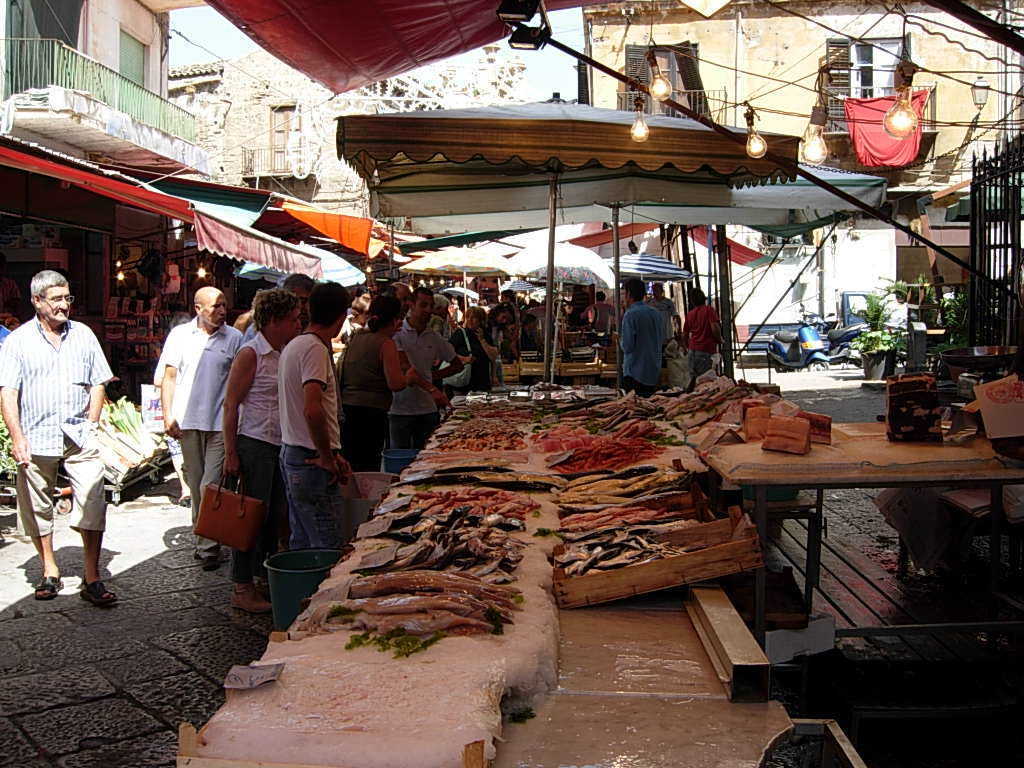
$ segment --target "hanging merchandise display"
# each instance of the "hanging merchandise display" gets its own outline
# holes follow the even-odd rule
[[[930,91],[922,89],[912,92],[908,103],[917,119],[916,127],[903,138],[896,138],[886,130],[883,120],[886,115],[898,105],[899,95],[873,98],[847,98],[844,107],[852,143],[859,162],[866,167],[901,167],[912,163],[919,153],[922,133],[921,119]]]

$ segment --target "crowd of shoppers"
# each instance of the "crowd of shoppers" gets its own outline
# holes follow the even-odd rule
[[[371,300],[333,283],[314,284],[307,276],[291,275],[277,288],[256,293],[251,311],[229,326],[227,298],[217,287],[203,286],[194,295],[194,317],[183,316],[170,330],[153,378],[160,390],[165,435],[172,452],[181,456],[182,500],[188,499],[196,523],[207,487],[228,484],[264,503],[265,517],[253,547],[231,552],[232,606],[257,614],[271,609],[261,586],[264,559],[282,548],[336,548],[343,543],[344,490],[354,472],[378,472],[385,448],[422,449],[449,406],[444,387],[454,392],[485,391],[501,380],[501,363],[543,347],[543,312],[518,303],[516,295],[506,291],[490,310],[397,282]],[[99,556],[105,522],[103,470],[95,434],[111,372],[92,330],[69,318],[73,298],[65,278],[49,269],[33,277],[30,294],[37,317],[10,334],[0,355],[0,409],[10,432],[17,469],[18,510],[22,526],[36,545],[44,570],[34,596],[41,601],[55,597],[64,584],[53,554],[53,490],[59,465],[72,481],[73,528],[81,533],[85,557],[81,597],[101,606],[117,601],[100,577]],[[722,333],[719,319],[700,291],[693,289],[684,323],[658,284],[648,300],[643,282],[627,280],[620,335],[626,388],[646,396],[658,387],[664,343],[675,337],[689,348],[694,375],[709,369]],[[616,311],[601,291],[580,318],[601,333],[615,328]],[[195,536],[194,555],[208,571],[219,568],[223,559],[219,542]]]

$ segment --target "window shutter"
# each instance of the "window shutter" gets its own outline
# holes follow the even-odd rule
[[[651,78],[650,68],[646,58],[647,46],[627,44],[625,48],[625,74],[645,85],[649,85]],[[633,102],[637,95],[644,99],[646,112],[651,112],[651,104],[650,99],[645,93],[626,91],[622,109],[631,111],[634,107]]]
[[[687,98],[690,108],[705,117],[711,116],[709,106],[699,69],[699,44],[695,42],[685,41],[674,46],[675,52],[674,54],[683,90],[688,91]]]
[[[578,86],[578,93],[577,100],[579,104],[590,104],[589,73],[589,65],[579,62],[576,66],[577,70]]]
[[[826,131],[846,131],[845,112],[843,97],[850,95],[851,81],[851,74],[850,41],[846,38],[831,38],[826,41],[825,65],[829,68],[826,85],[828,122],[826,126]]]

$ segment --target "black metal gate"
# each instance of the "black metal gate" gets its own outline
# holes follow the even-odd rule
[[[1019,138],[1002,146],[990,157],[987,152],[974,159],[971,189],[971,265],[991,281],[971,276],[969,284],[968,333],[971,345],[1018,345],[1018,324],[1020,317],[1020,304],[1013,296],[1019,295],[1022,262],[1021,249],[1022,224],[1021,189],[1024,178],[1024,144]]]

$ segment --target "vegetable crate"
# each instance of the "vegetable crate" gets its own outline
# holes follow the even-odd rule
[[[731,507],[727,518],[712,520],[671,530],[654,537],[659,541],[681,547],[701,547],[693,551],[643,564],[605,571],[593,571],[584,575],[568,577],[560,566],[554,568],[553,589],[557,604],[562,608],[572,608],[598,604],[759,568],[764,564],[756,527],[738,507]],[[555,550],[556,555],[562,550],[560,545]]]

